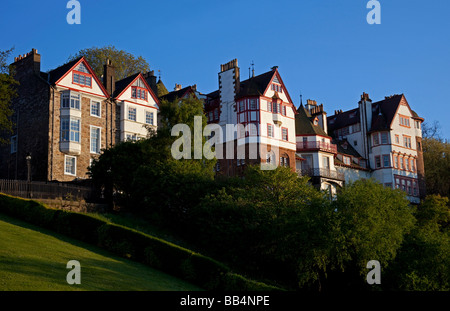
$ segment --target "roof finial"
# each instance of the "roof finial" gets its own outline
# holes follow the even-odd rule
[[[161,81],[161,70],[158,70],[159,81],[160,79]]]
[[[300,92],[300,104],[302,107],[302,94]]]
[[[251,64],[252,68],[252,77],[256,76],[255,75],[254,64],[253,60]]]

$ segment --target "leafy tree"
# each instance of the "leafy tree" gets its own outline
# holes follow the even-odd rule
[[[338,256],[336,262],[342,264],[344,275],[340,273],[337,285],[341,288],[347,286],[351,288],[358,287],[365,283],[365,276],[368,272],[366,265],[371,260],[378,260],[384,270],[394,260],[406,234],[410,232],[414,224],[413,209],[410,205],[404,192],[398,189],[387,188],[373,180],[366,180],[362,179],[347,185],[340,191],[334,204],[336,208],[336,214],[339,219],[339,230],[340,236],[335,237],[336,244],[335,249]]]
[[[137,57],[130,53],[123,50],[119,50],[113,46],[109,46],[101,47],[94,47],[83,49],[78,52],[74,55],[69,57],[69,61],[73,60],[82,56],[84,56],[93,69],[97,76],[100,77],[103,75],[103,67],[107,59],[110,59],[115,69],[115,76],[117,81],[139,72],[145,72],[149,71],[150,67],[146,60],[141,56]]]
[[[171,102],[163,101],[160,105],[158,131],[149,131],[149,137],[138,142],[123,142],[103,152],[98,161],[95,161],[90,170],[91,177],[96,185],[100,188],[107,189],[108,197],[112,199],[112,190],[116,193],[115,202],[121,206],[139,212],[157,211],[162,212],[174,212],[177,216],[184,215],[187,209],[204,196],[210,184],[214,179],[213,167],[216,161],[203,159],[184,159],[176,160],[172,157],[171,148],[177,137],[171,136],[171,129],[173,125],[180,123],[189,125],[193,130],[194,116],[202,116],[202,125],[206,125],[206,120],[203,114],[203,106],[200,100],[191,98]],[[194,131],[190,130],[192,136]]]
[[[446,197],[450,196],[450,142],[441,140],[434,138],[427,138],[423,140],[423,152],[425,171],[426,190],[428,194],[439,194]]]
[[[10,118],[13,112],[11,108],[11,102],[17,95],[15,87],[19,84],[13,77],[13,68],[9,68],[7,61],[13,50],[13,48],[5,51],[0,51],[0,131],[11,133],[12,129],[12,122]],[[9,142],[0,135],[0,144]]]
[[[450,238],[449,229],[450,215],[449,202],[448,198],[437,195],[429,195],[419,206],[415,215],[417,219],[417,223],[413,230],[406,237],[405,242],[402,246],[394,263],[387,272],[387,289],[394,289],[420,291],[446,291],[450,290]]]
[[[219,191],[205,197],[193,211],[191,221],[196,232],[196,240],[215,253],[259,278],[267,278],[295,288],[316,281],[329,263],[331,216],[332,211],[325,194],[320,192],[308,183],[308,178],[300,178],[288,168],[279,167],[275,170],[263,171],[257,166],[249,166],[246,171],[244,179],[232,179]]]

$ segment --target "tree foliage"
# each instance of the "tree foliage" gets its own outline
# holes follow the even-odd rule
[[[19,84],[13,77],[13,68],[10,68],[7,64],[8,59],[12,52],[13,48],[10,49],[5,51],[0,51],[0,131],[11,133],[13,124],[11,118],[13,112],[11,106],[11,102],[17,95],[15,87]],[[0,134],[0,144],[8,142]]]
[[[426,189],[428,194],[439,194],[448,197],[450,196],[450,143],[441,139],[435,138],[425,138],[423,141],[423,153],[425,172]]]
[[[449,199],[438,195],[429,195],[418,207],[416,214],[417,222],[411,233],[407,235],[398,256],[393,264],[387,272],[388,289],[415,291],[446,291],[450,290],[450,232],[449,228],[450,218]]]
[[[98,161],[94,161],[90,173],[93,180],[98,187],[108,188],[107,193],[116,193],[115,202],[124,207],[137,211],[145,211],[152,210],[162,212],[174,212],[179,216],[184,214],[186,209],[195,204],[206,192],[214,177],[213,167],[215,160],[197,159],[187,159],[175,160],[171,154],[171,147],[177,137],[171,135],[171,127],[176,124],[187,124],[191,129],[191,135],[193,135],[194,116],[202,116],[202,126],[206,125],[206,119],[203,114],[203,106],[201,100],[190,98],[171,102],[163,101],[159,107],[158,128],[157,132],[151,131],[148,138],[137,142],[123,142],[112,148],[103,152]]]
[[[69,61],[73,60],[82,56],[84,56],[93,69],[97,76],[100,77],[103,75],[103,68],[107,59],[110,59],[115,69],[115,76],[117,81],[132,75],[138,72],[146,72],[150,70],[150,67],[146,60],[141,56],[136,57],[136,56],[123,50],[119,50],[115,47],[110,45],[111,46],[99,47],[94,47],[83,49],[78,52],[74,55],[69,57]]]

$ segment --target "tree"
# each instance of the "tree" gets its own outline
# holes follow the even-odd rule
[[[394,260],[406,234],[410,232],[414,224],[413,209],[406,197],[405,193],[398,189],[387,188],[373,180],[366,180],[362,179],[346,185],[338,194],[334,205],[336,209],[336,216],[339,220],[339,235],[335,237],[336,244],[335,253],[338,257],[335,262],[342,264],[344,275],[339,273],[337,282],[332,283],[341,288],[348,287],[355,288],[365,284],[365,277],[368,272],[366,266],[370,260],[378,260],[384,269]]]
[[[132,54],[123,50],[119,50],[112,46],[107,46],[103,47],[94,47],[80,50],[79,52],[74,55],[69,57],[69,61],[73,60],[82,56],[84,56],[93,69],[97,76],[100,77],[103,75],[103,67],[107,59],[110,59],[115,69],[115,76],[117,81],[132,75],[138,72],[146,72],[150,70],[150,67],[146,60],[141,56],[136,57]]]
[[[15,87],[19,84],[13,77],[13,68],[9,68],[7,61],[13,50],[13,48],[5,51],[0,51],[0,130],[11,134],[13,124],[10,118],[13,112],[11,108],[11,102],[17,95]],[[5,140],[0,134],[0,144],[9,142]]]
[[[193,134],[194,116],[202,116],[202,125],[206,125],[206,119],[203,113],[203,104],[199,99],[189,98],[172,102],[164,101],[160,104],[158,131],[149,131],[149,137],[137,142],[123,142],[103,152],[98,161],[95,161],[90,169],[90,175],[98,188],[107,189],[108,198],[112,198],[112,191],[116,193],[115,200],[121,207],[134,211],[147,213],[161,212],[182,217],[190,207],[196,204],[205,194],[214,179],[214,160],[198,159],[174,159],[171,154],[171,146],[178,137],[171,136],[171,129],[173,125],[181,123],[189,125]]]
[[[449,228],[450,218],[449,199],[438,195],[429,195],[425,199],[419,206],[415,214],[417,221],[416,225],[409,235],[407,235],[395,261],[387,272],[387,277],[385,277],[387,289],[424,291],[450,291],[450,233]]]
[[[249,166],[246,170],[244,179],[230,179],[221,190],[207,195],[193,211],[190,220],[195,240],[205,248],[257,278],[270,279],[292,288],[305,287],[316,282],[330,264],[330,245],[333,229],[330,205],[324,194],[309,184],[307,178],[300,178],[288,168],[280,167],[274,170],[262,170],[257,166]]]
[[[443,140],[439,135],[440,129],[439,123],[435,122],[432,126],[424,126],[423,128],[424,138],[422,142],[425,171],[425,178],[427,193],[430,194],[439,194],[448,197],[450,196],[450,144],[447,140]]]

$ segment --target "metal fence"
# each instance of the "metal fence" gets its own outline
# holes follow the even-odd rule
[[[67,200],[81,200],[90,201],[95,197],[92,189],[88,187],[83,187],[65,183],[55,182],[35,182],[37,181],[30,182],[19,180],[0,180],[0,193],[3,193],[19,197],[25,198],[48,199],[59,199],[61,198]]]
[[[320,177],[324,177],[337,180],[343,181],[345,180],[345,176],[343,173],[333,170],[322,168],[308,168],[310,169],[306,169],[296,170],[299,175],[301,176]]]

